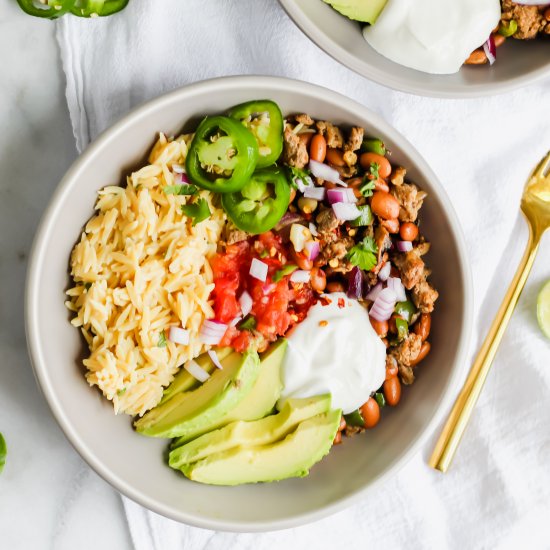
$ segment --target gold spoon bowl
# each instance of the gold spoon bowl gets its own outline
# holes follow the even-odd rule
[[[526,183],[521,202],[521,208],[529,227],[529,237],[526,249],[517,271],[472,367],[465,383],[453,407],[430,459],[430,466],[443,472],[448,470],[480,394],[505,331],[527,280],[536,256],[542,235],[550,226],[550,151],[541,161]]]

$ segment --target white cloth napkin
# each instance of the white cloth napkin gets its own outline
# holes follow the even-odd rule
[[[67,83],[67,99],[78,149],[83,150],[91,139],[136,105],[176,87],[210,77],[234,74],[261,74],[284,75],[320,84],[348,95],[381,114],[414,144],[440,177],[456,207],[465,231],[475,286],[475,324],[471,356],[478,347],[510,281],[526,241],[526,227],[517,210],[523,184],[532,166],[550,147],[550,81],[494,98],[463,101],[428,99],[390,91],[356,75],[324,54],[295,27],[275,0],[161,0],[133,0],[122,14],[100,20],[63,19],[58,25],[58,37]],[[461,546],[465,548],[548,548],[550,532],[550,342],[541,335],[535,319],[536,295],[544,280],[550,278],[550,241],[547,237],[498,355],[494,366],[454,464],[447,476],[434,471],[425,464],[434,440],[394,478],[362,502],[345,511],[311,525],[285,531],[254,535],[217,533],[178,524],[146,510],[123,498],[136,550],[271,548],[445,548]]]

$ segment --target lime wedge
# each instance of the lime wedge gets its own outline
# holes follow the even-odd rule
[[[550,339],[550,279],[543,286],[539,293],[537,300],[537,315],[538,323],[542,331],[546,337]]]

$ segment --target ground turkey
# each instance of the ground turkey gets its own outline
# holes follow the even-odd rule
[[[391,348],[390,354],[396,359],[399,370],[399,373],[404,384],[408,385],[412,384],[415,378],[411,364],[416,360],[420,352],[422,345],[422,338],[418,335],[414,333],[409,333],[405,339],[397,346]]]
[[[399,220],[402,222],[415,222],[418,216],[418,212],[422,206],[424,198],[428,195],[425,191],[420,191],[416,185],[403,183],[403,184],[393,187],[392,193],[399,203],[400,205]]]
[[[547,21],[544,14],[547,7],[541,6],[520,5],[510,0],[502,0],[502,14],[501,19],[505,21],[515,20],[518,27],[516,32],[512,38],[524,40],[536,38],[539,33],[550,34],[550,22]]]
[[[286,126],[284,132],[283,161],[290,166],[298,168],[304,168],[309,161],[309,157],[306,144],[300,139],[298,135],[294,134],[290,126]]]

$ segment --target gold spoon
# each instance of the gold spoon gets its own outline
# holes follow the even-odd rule
[[[440,436],[429,462],[430,466],[444,472],[448,470],[480,394],[500,343],[525,284],[535,259],[542,235],[550,226],[550,152],[542,160],[528,180],[521,201],[521,208],[529,225],[529,237],[527,247],[518,269],[492,324],[488,334],[475,360],[465,383],[456,401]]]

